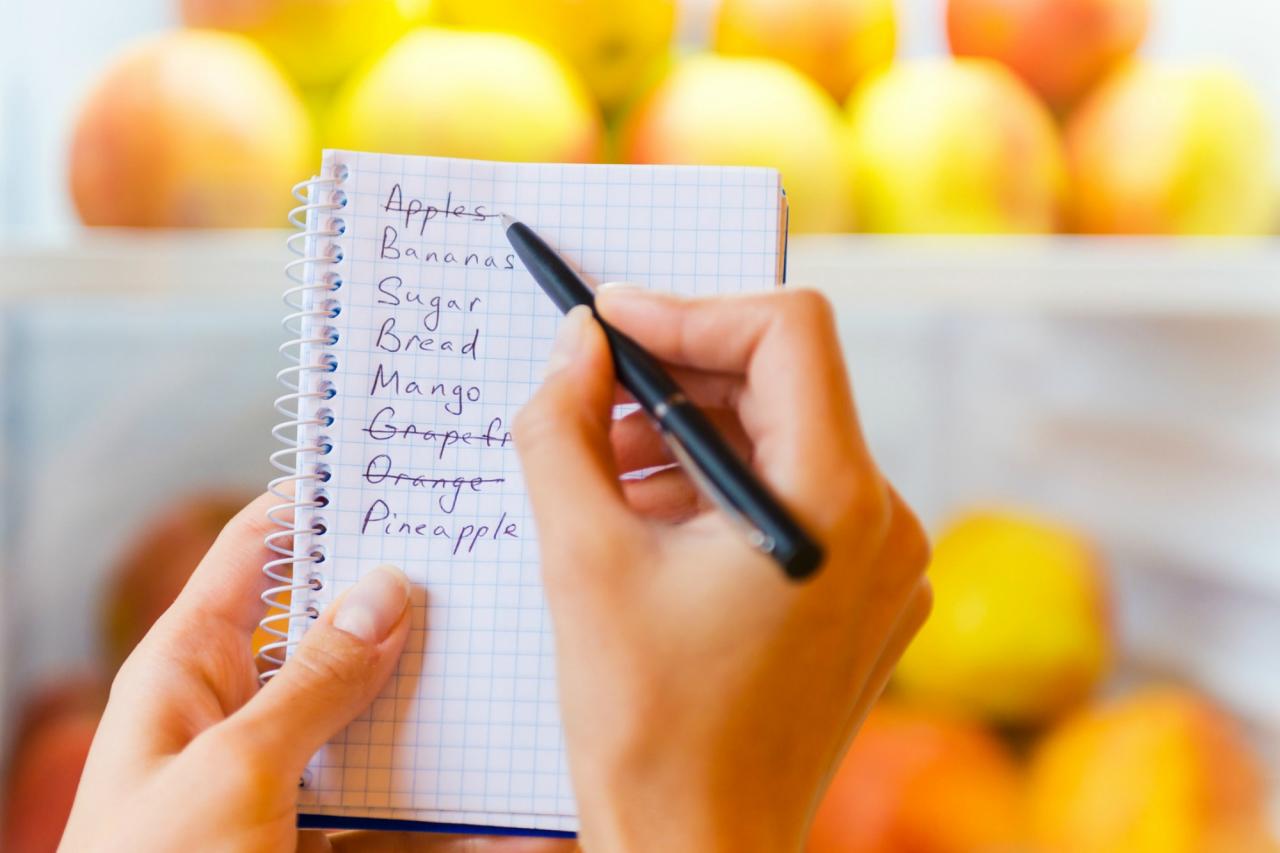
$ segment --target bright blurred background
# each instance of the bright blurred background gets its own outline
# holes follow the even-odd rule
[[[0,226],[42,236],[66,228],[78,219],[66,188],[69,133],[90,88],[130,41],[179,24],[184,19],[182,0],[135,0],[110,4],[73,0],[50,4],[11,2],[6,7],[6,26],[0,29],[0,156],[23,166],[0,176]],[[1093,36],[1102,44],[1079,46],[1087,64],[1105,63],[1131,45],[1155,62],[1181,64],[1210,62],[1240,74],[1272,116],[1280,115],[1280,58],[1274,48],[1274,34],[1280,30],[1280,6],[1265,0],[1221,0],[1210,5],[1199,0],[1156,0],[1150,4],[1149,24],[1128,34],[1108,32]],[[736,37],[735,51],[753,52],[756,40],[768,37],[783,56],[809,69],[822,64],[850,69],[836,86],[840,92],[850,75],[891,55],[895,41],[871,26],[845,37],[847,58],[807,48],[804,32],[779,25],[780,43],[767,23]],[[941,56],[949,52],[945,0],[895,0],[896,55],[901,61]],[[717,0],[685,0],[676,9],[670,26],[678,52],[700,51],[715,41]],[[640,7],[635,25],[623,15],[605,23],[633,35],[631,48],[651,57],[667,44],[661,38],[665,2],[627,3],[618,7]],[[185,4],[187,20],[214,24],[252,17],[255,4],[241,0],[189,2]],[[308,104],[314,106],[333,86],[312,84],[317,73],[322,77],[366,57],[345,48],[334,61],[305,60],[311,71],[292,78],[306,84]],[[343,45],[381,43],[399,25],[385,22],[377,35],[375,16],[363,16],[363,27],[351,27],[335,13],[334,27]],[[613,86],[605,100],[631,97],[648,82],[639,63],[622,63],[623,72],[598,85]],[[405,0],[400,5],[410,17],[422,9],[429,18],[449,13],[450,0]],[[1064,67],[1058,52],[1045,48],[1038,56],[1044,67]],[[983,6],[1017,8],[1019,0],[973,5],[972,20],[980,20]],[[479,3],[473,13],[479,25],[490,6],[499,17],[505,4]],[[868,2],[827,4],[832,8],[875,9],[889,4]],[[740,2],[738,7],[783,10],[789,4]],[[1039,39],[1071,41],[1051,24]],[[294,29],[296,44],[316,43],[314,35]],[[585,50],[596,48],[608,32],[597,32],[595,41],[577,40]],[[301,0],[283,7],[335,6],[329,2],[311,4]],[[1116,23],[1094,21],[1095,30],[1116,29]],[[835,44],[843,33],[838,30],[821,35]],[[1280,164],[1280,141],[1273,141],[1273,158]],[[794,9],[824,6],[813,2],[798,2]],[[516,27],[529,34],[528,20],[519,20]],[[809,66],[795,57],[806,54],[813,58]],[[522,18],[536,17],[536,3]],[[575,40],[571,26],[563,39]],[[1134,3],[1101,5],[1140,7]],[[472,5],[452,0],[455,7]]]
[[[0,37],[0,451],[0,727],[5,771],[0,850],[52,851],[112,672],[173,596],[224,520],[267,481],[283,252],[288,186],[317,167],[319,146],[499,159],[759,164],[780,167],[792,206],[791,280],[821,288],[835,304],[863,418],[878,459],[934,532],[935,611],[839,772],[814,829],[813,853],[967,853],[971,851],[1242,853],[1274,850],[1280,807],[1280,307],[1280,6],[1270,0],[895,0],[150,0],[12,4]]]

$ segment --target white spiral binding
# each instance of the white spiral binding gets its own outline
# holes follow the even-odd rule
[[[337,358],[323,349],[337,343],[337,332],[325,322],[341,313],[341,303],[334,295],[343,284],[335,269],[344,257],[338,240],[345,232],[345,223],[336,213],[346,206],[346,195],[340,187],[349,175],[345,166],[338,166],[331,176],[314,178],[294,186],[294,197],[301,203],[289,213],[289,222],[298,230],[285,241],[296,258],[284,268],[291,283],[283,298],[290,311],[281,322],[291,338],[278,349],[292,364],[279,371],[276,377],[289,391],[275,401],[276,410],[287,419],[274,427],[271,433],[286,446],[270,455],[271,465],[282,473],[270,482],[267,490],[282,501],[266,513],[276,528],[263,539],[274,557],[261,569],[274,583],[261,596],[269,611],[259,626],[274,639],[259,649],[260,679],[264,683],[277,673],[294,641],[290,639],[289,627],[296,618],[316,618],[318,611],[309,601],[294,601],[296,596],[323,588],[324,578],[315,568],[325,560],[324,545],[314,541],[328,532],[321,520],[313,517],[302,530],[298,511],[320,509],[328,504],[323,485],[331,476],[328,467],[317,459],[333,449],[327,439],[318,433],[306,447],[302,442],[303,431],[310,427],[322,429],[333,424],[333,412],[321,404],[337,395],[335,385],[324,376],[337,370]]]

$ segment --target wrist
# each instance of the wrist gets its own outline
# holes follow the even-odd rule
[[[596,788],[596,795],[581,800],[581,848],[589,853],[646,853],[653,850],[677,853],[794,853],[803,850],[808,828],[807,810],[792,808],[783,792],[775,791],[763,799],[735,789],[732,796],[697,796],[686,786],[632,784],[611,788]],[[668,795],[658,802],[646,794],[650,791],[665,791]]]

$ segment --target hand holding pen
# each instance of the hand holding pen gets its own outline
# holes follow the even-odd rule
[[[681,467],[739,528],[751,546],[768,555],[791,579],[804,580],[820,569],[824,556],[822,548],[764,482],[755,475],[659,361],[636,342],[597,316],[610,348],[612,363],[619,382],[650,416]],[[568,263],[528,226],[502,213],[501,219],[506,235],[535,281],[563,313],[582,306],[595,313],[595,294]]]
[[[822,297],[805,291],[687,300],[633,288],[602,288],[595,297],[599,317],[658,359],[760,479],[826,549],[822,570],[803,583],[793,583],[756,549],[678,466],[638,481],[618,477],[672,462],[670,450],[643,410],[615,422],[612,415],[617,383],[605,331],[585,306],[571,310],[562,325],[543,385],[515,420],[514,431],[538,528],[544,584],[555,627],[561,708],[585,849],[801,850],[810,813],[836,761],[928,610],[927,545],[916,519],[878,472],[861,436],[830,311]]]

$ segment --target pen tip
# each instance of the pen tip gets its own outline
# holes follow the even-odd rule
[[[504,212],[499,214],[500,221],[504,230],[509,229],[517,221],[512,217]]]

